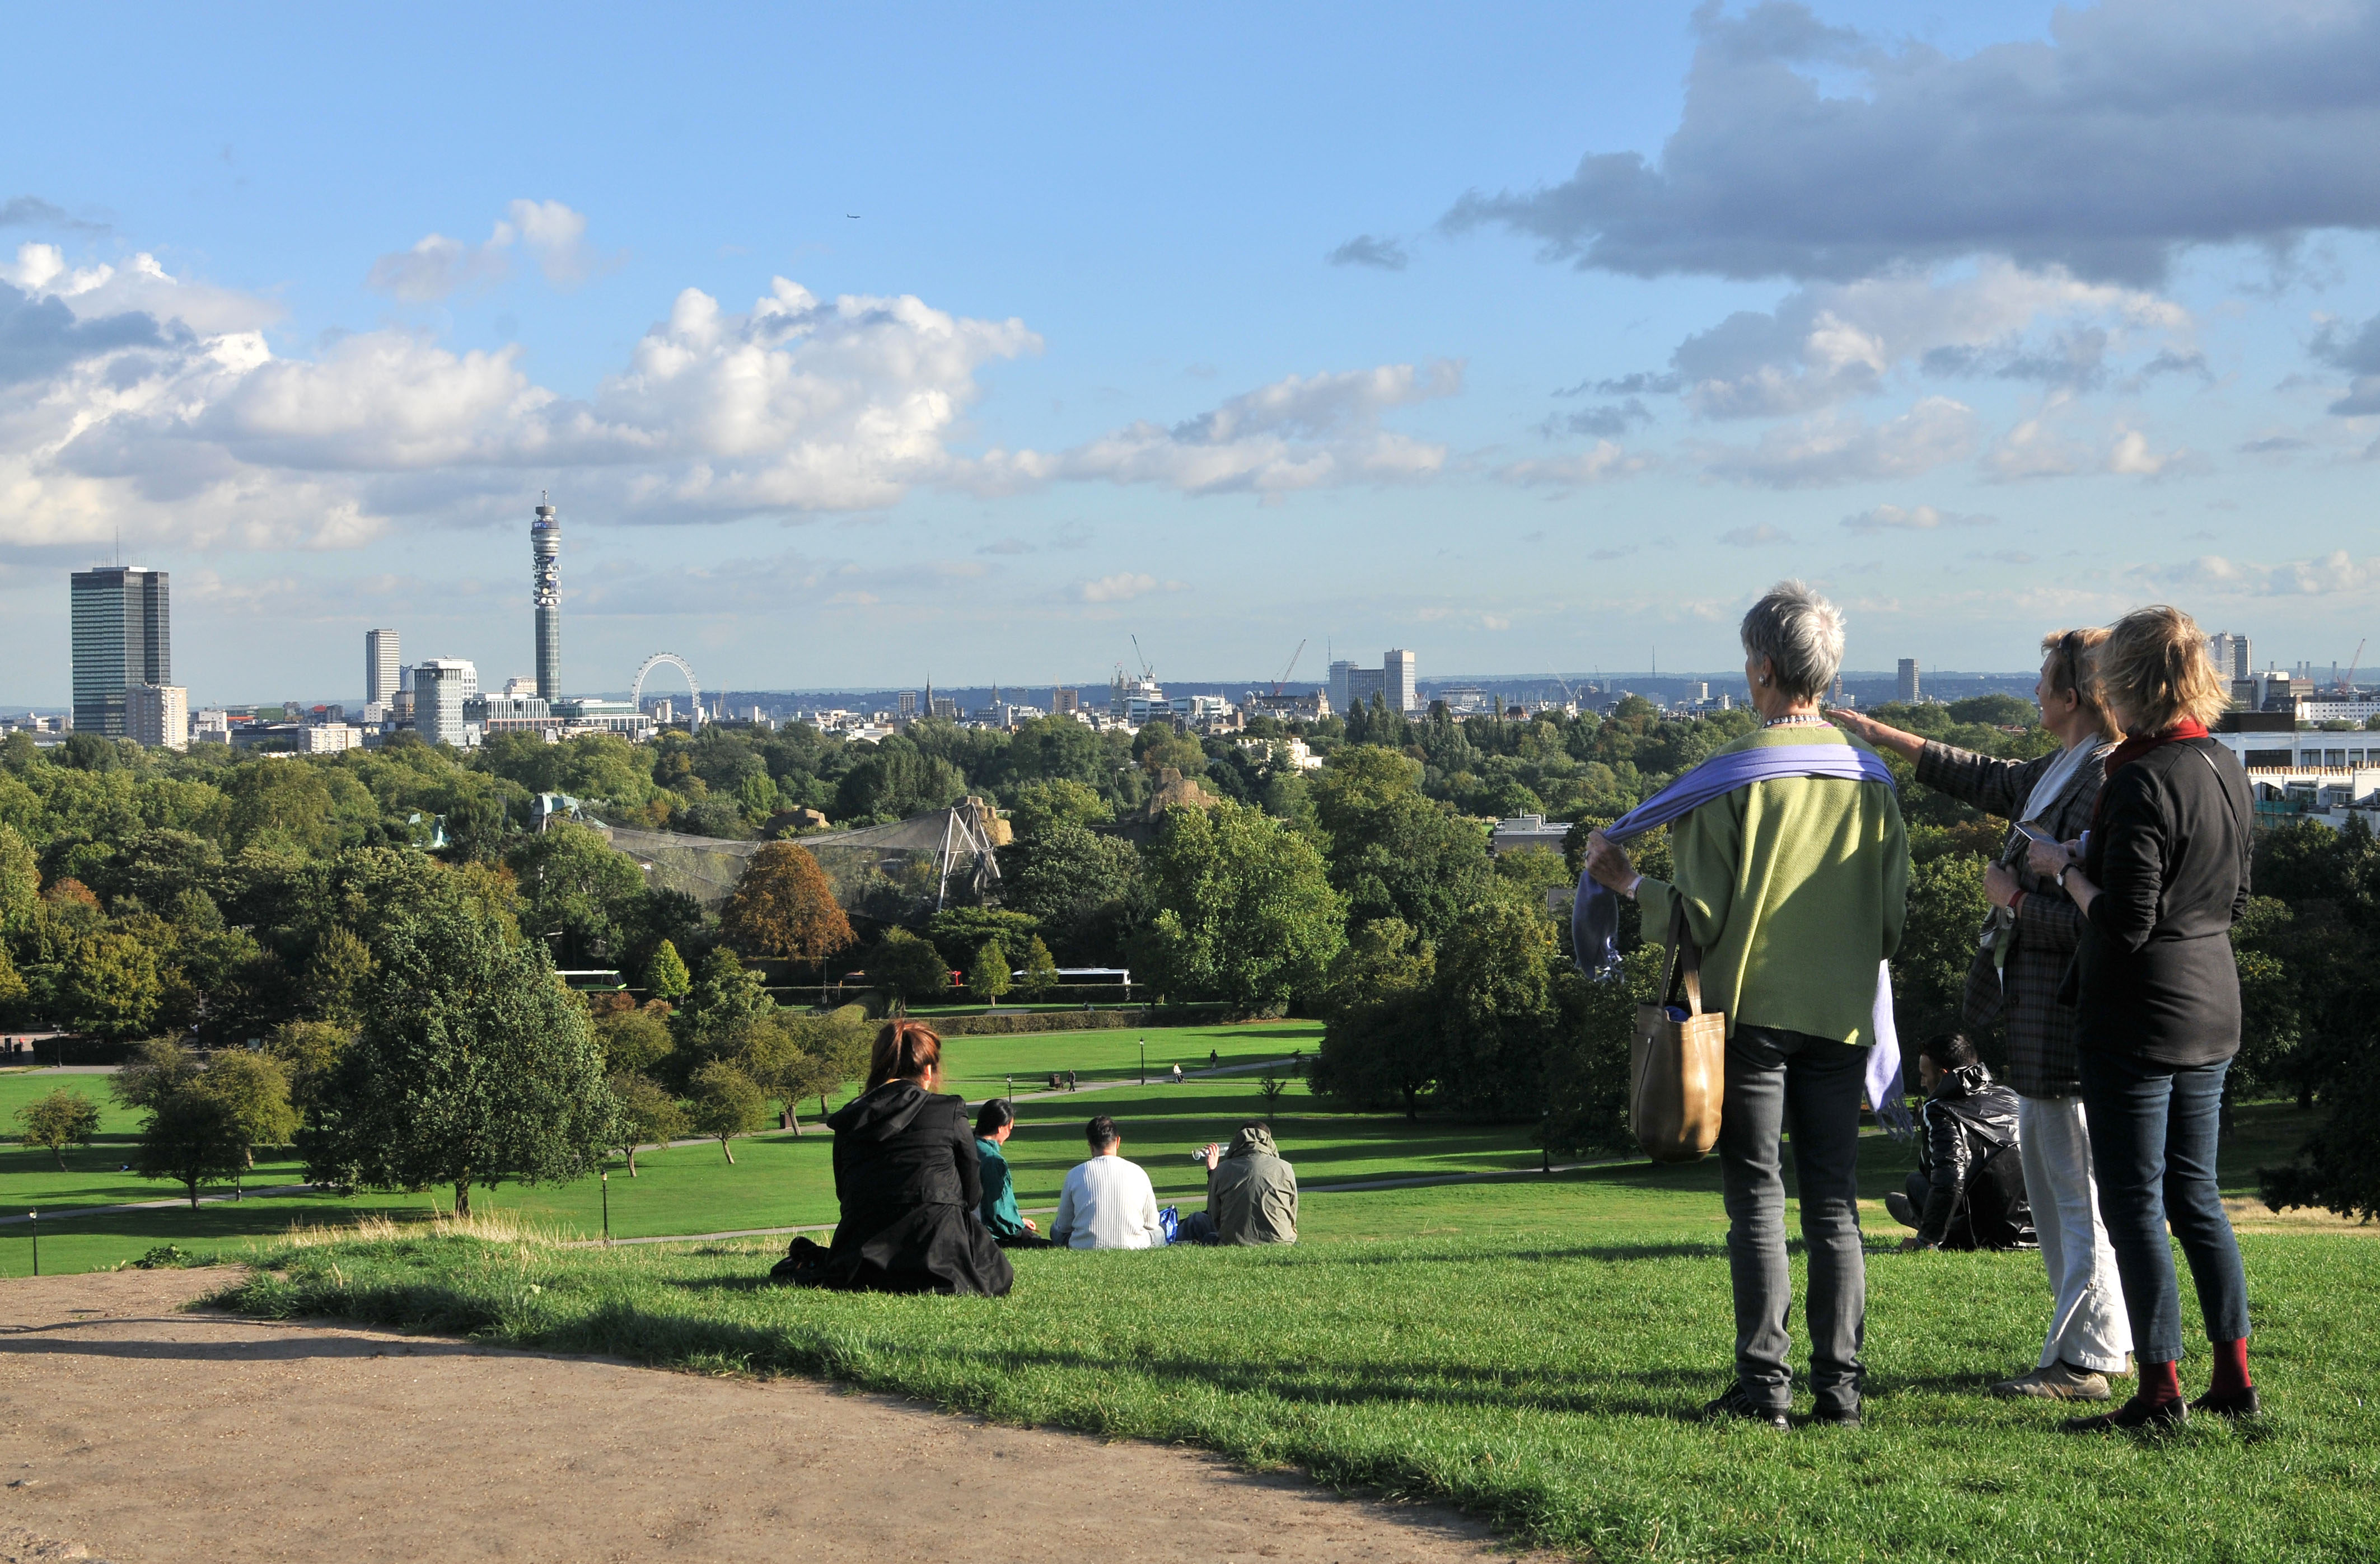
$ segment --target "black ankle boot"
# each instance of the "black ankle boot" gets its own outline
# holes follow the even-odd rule
[[[2159,1431],[2178,1426],[2186,1421],[2190,1408],[2180,1399],[2151,1400],[2136,1396],[2112,1412],[2067,1420],[2061,1426],[2064,1433],[2089,1434],[2142,1430]]]
[[[2191,1410],[2234,1419],[2260,1416],[2261,1412],[2260,1396],[2252,1384],[2229,1392],[2209,1391],[2191,1403]]]

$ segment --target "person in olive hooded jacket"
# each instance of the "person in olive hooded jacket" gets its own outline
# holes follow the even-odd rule
[[[1206,1211],[1195,1214],[1183,1226],[1190,1242],[1228,1244],[1295,1243],[1298,1194],[1294,1168],[1279,1155],[1269,1128],[1255,1121],[1241,1127],[1227,1149],[1210,1144],[1198,1154],[1208,1168],[1208,1200]]]
[[[898,1020],[887,1024],[875,1038],[867,1091],[826,1120],[835,1135],[832,1158],[841,1218],[829,1249],[797,1238],[776,1273],[783,1280],[842,1290],[1002,1296],[1013,1287],[1013,1267],[978,1216],[982,1195],[978,1153],[963,1099],[933,1092],[941,1080],[939,1036],[920,1022]]]

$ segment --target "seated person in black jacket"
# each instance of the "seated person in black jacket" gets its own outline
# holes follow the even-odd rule
[[[2029,1247],[2036,1243],[2018,1149],[2018,1100],[2013,1091],[1995,1084],[1966,1037],[1949,1033],[1930,1039],[1920,1051],[1920,1079],[1928,1097],[1921,1109],[1917,1170],[1909,1177],[1905,1191],[1887,1194],[1887,1208],[1904,1225],[1917,1229],[1903,1249],[2001,1249]]]
[[[1002,1296],[1014,1285],[1012,1267],[978,1215],[982,1196],[977,1148],[962,1098],[934,1093],[941,1081],[941,1039],[919,1021],[897,1020],[885,1024],[875,1040],[866,1092],[826,1120],[835,1135],[832,1157],[841,1218],[829,1249],[799,1237],[772,1274],[777,1279],[844,1290]]]

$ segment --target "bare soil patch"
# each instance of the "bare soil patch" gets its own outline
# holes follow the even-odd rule
[[[1444,1509],[1342,1498],[1292,1474],[1247,1474],[1204,1452],[1005,1427],[808,1382],[713,1379],[598,1359],[558,1357],[310,1322],[270,1323],[176,1310],[231,1279],[225,1270],[105,1273],[0,1282],[0,1559],[212,1560],[692,1559],[1002,1561],[1018,1559],[1368,1561],[1417,1564],[1503,1558],[1485,1526]]]

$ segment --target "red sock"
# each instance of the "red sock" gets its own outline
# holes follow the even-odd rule
[[[2250,1388],[2252,1384],[2247,1363],[2247,1341],[2245,1338],[2234,1340],[2212,1342],[2212,1370],[2210,1393],[2217,1396],[2233,1395]]]
[[[2141,1363],[2138,1366],[2138,1386],[2136,1399],[2154,1403],[2180,1400],[2177,1362],[2168,1361],[2164,1363]]]

